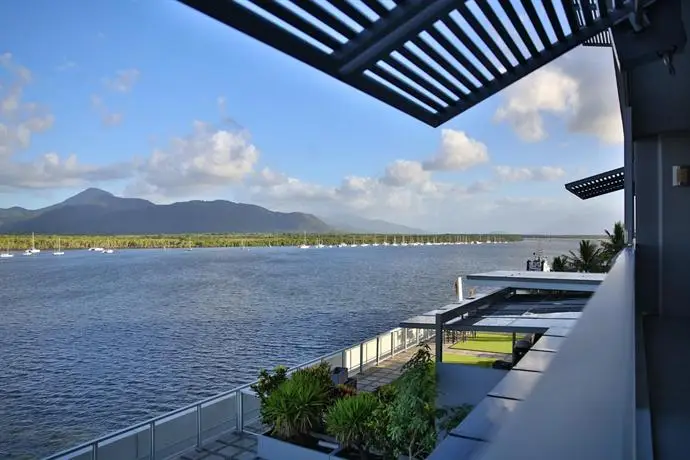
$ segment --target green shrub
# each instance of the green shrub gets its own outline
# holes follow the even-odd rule
[[[309,372],[296,372],[269,395],[262,406],[262,412],[265,422],[272,426],[274,435],[287,440],[303,441],[310,431],[321,428],[324,411],[328,405],[330,396],[322,381]]]
[[[303,375],[316,381],[328,392],[332,392],[334,385],[331,375],[331,367],[329,363],[325,362],[322,362],[316,365],[298,370],[294,372],[294,375]]]
[[[378,387],[374,392],[374,394],[379,400],[382,404],[389,404],[393,402],[397,393],[397,390],[394,384],[388,384]]]
[[[395,397],[388,409],[388,426],[387,433],[393,446],[395,455],[405,454],[411,459],[425,458],[433,449],[436,443],[436,409],[435,404],[436,394],[435,369],[428,344],[422,344],[411,360],[403,366],[403,375],[395,382],[396,392]]]
[[[351,397],[357,395],[357,391],[356,388],[342,384],[339,384],[334,387],[334,401],[347,397]]]
[[[367,458],[367,451],[371,443],[371,430],[372,418],[375,414],[380,404],[378,400],[372,393],[361,393],[355,396],[340,399],[329,409],[326,415],[326,425],[328,433],[334,436],[342,446],[357,449],[362,459]]]
[[[447,409],[441,409],[437,412],[437,416],[439,419],[438,427],[441,431],[448,432],[458,426],[469,414],[473,410],[473,406],[468,404],[463,404],[463,405]]]
[[[271,374],[265,369],[261,369],[257,382],[249,386],[256,394],[259,399],[261,405],[260,412],[262,423],[266,424],[270,424],[264,412],[264,406],[267,399],[271,393],[278,389],[281,384],[287,381],[287,368],[283,366],[277,366]]]

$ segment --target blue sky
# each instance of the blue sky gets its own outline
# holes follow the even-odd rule
[[[161,203],[189,199],[227,199],[257,203],[273,209],[329,213],[354,213],[439,231],[599,232],[623,213],[620,193],[583,203],[563,190],[564,182],[622,165],[622,147],[616,125],[617,103],[609,50],[578,49],[436,130],[283,54],[172,1],[97,1],[85,8],[82,0],[0,2],[0,55],[4,56],[0,77],[0,102],[20,93],[20,105],[13,110],[6,104],[0,123],[16,134],[0,137],[0,207],[19,206],[34,208],[54,203],[89,186],[98,186],[119,195],[142,196]],[[30,142],[16,136],[20,124],[31,127]],[[436,157],[440,166],[427,167]]]

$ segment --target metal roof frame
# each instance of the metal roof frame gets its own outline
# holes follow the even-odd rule
[[[608,46],[610,40],[609,27],[627,19],[637,8],[646,6],[655,0],[546,0],[542,3],[545,15],[539,15],[532,0],[498,0],[492,4],[483,0],[361,0],[356,4],[347,0],[310,1],[210,0],[177,0],[203,13],[340,80],[434,127],[446,122],[579,45]]]
[[[625,185],[625,176],[624,167],[622,167],[565,184],[567,190],[583,200],[593,198],[624,189]]]

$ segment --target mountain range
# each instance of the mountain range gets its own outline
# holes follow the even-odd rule
[[[396,228],[403,229],[408,228],[381,221],[373,221],[351,217],[350,224],[341,225],[334,222],[329,223],[311,214],[295,212],[289,213],[277,212],[255,205],[220,200],[210,201],[188,201],[162,205],[138,198],[122,198],[97,188],[90,188],[80,193],[52,206],[34,210],[17,207],[0,210],[0,233],[89,234],[170,234],[193,233],[324,233],[337,231],[358,232],[380,232],[374,228],[389,228],[382,233],[410,233],[406,231],[391,231]]]

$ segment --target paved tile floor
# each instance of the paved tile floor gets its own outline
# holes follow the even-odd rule
[[[228,433],[207,444],[202,448],[184,454],[179,458],[182,460],[257,460],[256,450],[257,441],[254,435],[243,433]]]

